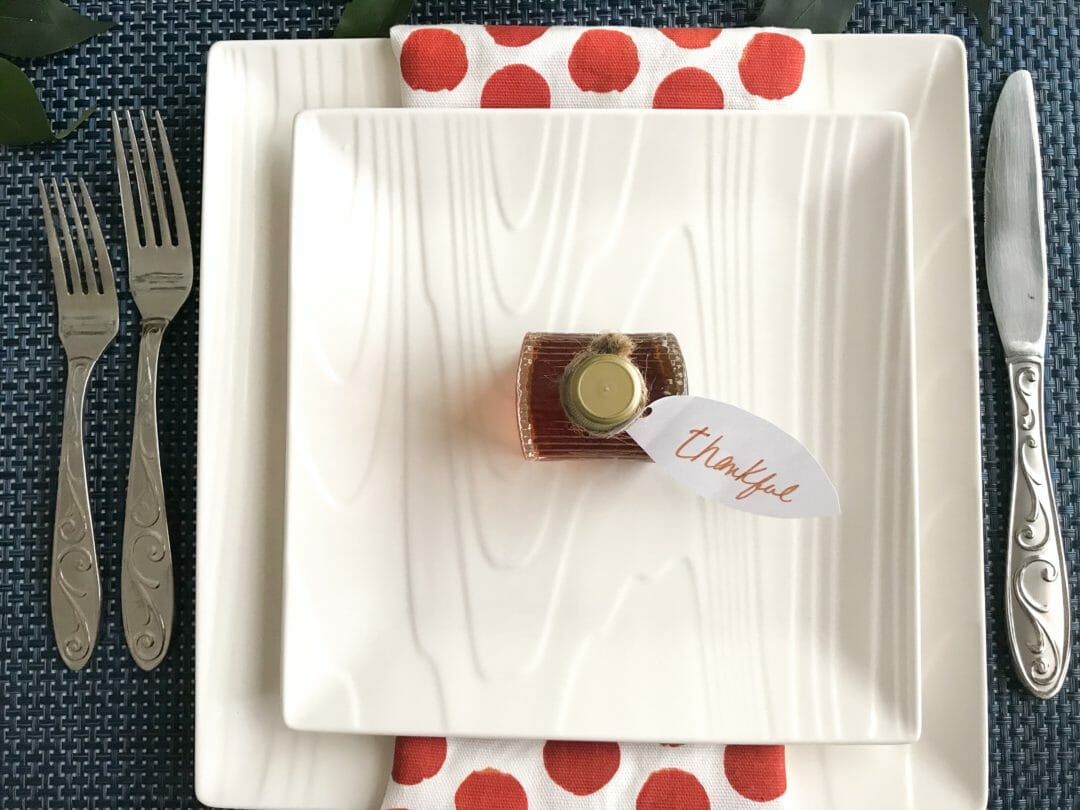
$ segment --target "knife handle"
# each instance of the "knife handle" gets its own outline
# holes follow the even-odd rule
[[[162,662],[169,647],[172,632],[174,588],[172,559],[160,462],[156,400],[158,362],[162,338],[167,320],[143,320],[140,342],[134,426],[128,483],[122,555],[121,593],[123,623],[128,649],[136,662],[143,670],[152,670]]]
[[[1007,556],[1006,616],[1011,652],[1018,676],[1029,691],[1043,699],[1051,698],[1061,689],[1068,667],[1070,653],[1071,625],[1067,574],[1063,544],[1051,480],[1046,446],[1043,371],[1043,357],[1015,357],[1007,360],[1014,415],[1014,467]]]

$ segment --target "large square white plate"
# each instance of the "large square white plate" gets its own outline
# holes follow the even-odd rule
[[[284,724],[281,709],[281,579],[284,526],[285,336],[291,142],[294,115],[307,108],[398,106],[397,71],[387,41],[357,41],[235,42],[215,45],[209,59],[204,173],[200,316],[196,669],[196,792],[207,805],[255,808],[377,809],[388,778],[393,738],[295,732]],[[918,744],[898,746],[799,746],[788,749],[790,798],[796,808],[974,808],[986,805],[988,775],[975,276],[965,50],[956,38],[925,35],[815,37],[808,64],[812,108],[827,111],[901,111],[911,125],[919,443],[923,705],[923,732]]]
[[[289,322],[283,694],[286,724],[304,730],[360,733],[741,743],[910,742],[919,736],[919,671],[908,123],[900,114],[808,115],[686,111],[308,111],[297,118],[293,162]],[[531,463],[522,458],[515,422],[515,368],[524,331],[587,331],[676,332],[694,393],[727,401],[768,419],[802,440],[834,479],[843,513],[824,520],[782,520],[733,511],[683,489],[655,466],[616,461]]]

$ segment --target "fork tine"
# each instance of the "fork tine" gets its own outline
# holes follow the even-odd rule
[[[99,293],[101,289],[96,276],[78,204],[69,181],[65,177],[64,185],[70,216],[75,226],[75,238],[81,259],[81,265],[88,292]]]
[[[53,194],[68,262],[68,269],[71,281],[71,288],[73,293],[77,294],[86,292],[89,288],[85,282],[85,278],[79,264],[72,239],[64,204],[57,182],[54,177],[51,182]]]
[[[113,297],[116,295],[114,278],[109,255],[93,202],[83,178],[79,176],[78,183],[95,248],[102,292]]]
[[[177,245],[183,247],[190,246],[190,237],[185,206],[165,126],[159,112],[155,110],[154,115],[156,123],[165,166],[173,209],[173,218],[177,233]]]
[[[141,210],[144,239],[143,243],[148,246],[159,244],[152,216],[148,191],[143,167],[142,156],[138,141],[138,137],[129,111],[125,111],[125,116],[136,180]]]
[[[70,288],[65,273],[62,256],[53,217],[52,206],[43,180],[39,177],[38,182],[39,194],[41,201],[55,290],[58,297],[69,294]]]
[[[152,132],[148,125],[145,114],[141,109],[139,114],[145,147],[147,153],[158,221],[158,227],[161,238],[161,245],[172,245],[172,239],[167,210],[165,206],[163,190],[158,167],[157,157],[153,142]]]
[[[132,193],[130,175],[127,162],[125,145],[117,114],[114,110],[111,117],[112,121],[113,139],[121,201],[125,230],[129,242],[139,243],[139,230]]]

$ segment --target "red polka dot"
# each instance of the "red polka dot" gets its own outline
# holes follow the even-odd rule
[[[778,745],[764,746],[729,745],[724,750],[724,769],[727,779],[738,793],[752,801],[767,802],[778,798],[786,792],[786,772],[784,747]]]
[[[747,90],[754,95],[771,100],[786,98],[797,90],[802,80],[806,52],[800,42],[787,35],[775,33],[758,33],[753,37],[744,50],[738,65],[741,79]]]
[[[533,69],[523,64],[512,64],[498,70],[489,77],[482,90],[480,106],[486,108],[550,108],[550,89],[545,79]]]
[[[547,26],[488,25],[484,27],[497,45],[509,47],[518,47],[526,45],[536,40],[546,32]]]
[[[415,737],[401,736],[396,739],[392,772],[393,781],[401,785],[414,785],[437,774],[444,763],[447,751],[447,743],[445,738],[437,737]]]
[[[632,83],[638,72],[640,65],[636,46],[630,36],[621,32],[609,30],[591,30],[583,33],[574,45],[568,61],[569,72],[576,85],[583,91],[601,92],[623,91]]]
[[[724,107],[724,94],[716,80],[707,72],[699,68],[688,68],[675,70],[661,81],[654,94],[653,107],[659,109],[720,109]]]
[[[413,31],[403,43],[400,56],[400,68],[403,79],[411,89],[428,91],[453,90],[464,78],[469,67],[464,44],[456,33],[440,28],[426,28]]]
[[[710,804],[707,794],[699,781],[691,774],[680,769],[670,768],[656,771],[649,776],[638,795],[636,805],[637,810],[710,810]]]
[[[527,810],[528,802],[525,792],[520,783],[512,776],[494,769],[489,768],[481,771],[474,771],[461,783],[455,794],[455,810]]]
[[[580,796],[595,793],[608,783],[618,770],[620,762],[620,749],[618,744],[613,742],[590,742],[548,741],[543,748],[543,757],[546,770],[553,781],[568,792]]]
[[[700,49],[708,47],[721,32],[719,28],[660,28],[661,33],[681,48],[688,49]]]

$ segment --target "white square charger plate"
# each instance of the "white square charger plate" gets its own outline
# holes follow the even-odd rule
[[[399,105],[396,69],[387,41],[224,42],[211,49],[208,80],[201,279],[197,574],[196,791],[210,805],[256,808],[377,808],[388,777],[393,738],[296,732],[285,726],[281,711],[281,571],[284,528],[285,342],[289,187],[293,118],[301,110],[323,107],[383,107]],[[816,36],[808,66],[811,109],[848,112],[900,111],[910,120],[912,149],[922,606],[923,733],[918,744],[894,746],[796,746],[788,749],[789,797],[795,808],[983,808],[987,793],[986,688],[974,256],[965,51],[959,39],[935,35]]]
[[[897,112],[858,115],[629,110],[348,110],[302,112],[294,136],[290,254],[283,693],[285,722],[295,729],[356,733],[734,743],[912,742],[920,730],[910,197],[907,120]],[[802,441],[829,472],[841,496],[842,514],[821,520],[781,520],[730,510],[683,489],[655,466],[623,461],[531,463],[523,459],[515,423],[515,368],[524,331],[589,332],[606,327],[628,332],[676,332],[694,394],[725,400],[774,422]]]

